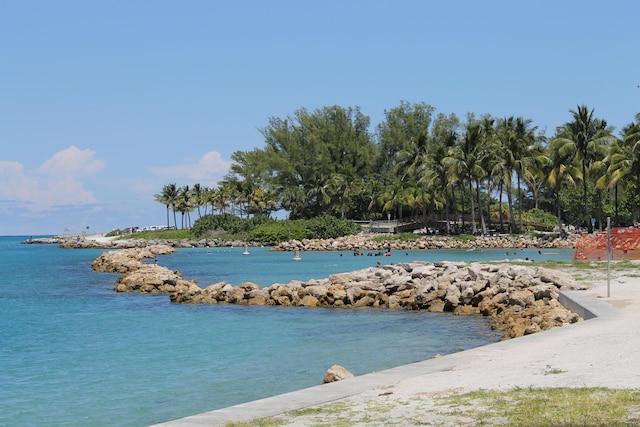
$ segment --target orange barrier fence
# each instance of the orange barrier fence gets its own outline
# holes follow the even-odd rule
[[[629,227],[615,227],[610,229],[611,260],[640,259],[640,229]],[[607,259],[607,232],[590,234],[581,234],[576,243],[576,248],[573,260],[582,260],[595,261]]]

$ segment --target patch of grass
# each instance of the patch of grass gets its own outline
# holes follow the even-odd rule
[[[558,368],[553,368],[549,365],[547,365],[547,367],[543,372],[544,375],[549,375],[565,373],[567,371],[562,370]]]
[[[464,241],[462,242],[471,241],[476,241],[477,239],[477,237],[473,235],[461,234],[462,235],[455,236],[455,240]]]
[[[353,408],[344,402],[337,402],[325,405],[298,410],[290,412],[288,415],[292,417],[305,417],[305,423],[314,427],[349,427],[357,424],[360,425],[372,422],[388,424],[389,419],[380,416],[393,410],[402,402],[396,401],[377,401],[373,401],[367,402],[365,410],[358,414]]]
[[[336,402],[330,404],[291,411],[289,414],[293,416],[323,415],[324,414],[334,414],[346,411],[350,409],[348,405],[344,402]]]
[[[229,422],[224,424],[225,427],[275,427],[282,426],[288,424],[286,421],[279,419],[271,417],[265,418],[259,418],[252,420],[248,422]]]
[[[469,416],[476,420],[479,425],[503,425],[529,427],[546,425],[563,426],[631,426],[640,424],[640,390],[617,390],[602,388],[561,388],[547,389],[531,388],[525,389],[517,388],[508,392],[490,391],[479,391],[457,395],[438,397],[439,404],[444,405],[457,415]]]
[[[416,396],[410,400],[415,412],[404,408],[409,402],[402,400],[373,400],[365,403],[365,407],[358,410],[348,403],[341,401],[291,412],[278,417],[255,420],[250,423],[229,423],[225,427],[274,427],[293,423],[316,427],[348,427],[366,425],[392,425],[396,426],[413,425],[447,426],[458,425],[535,427],[544,426],[565,426],[616,427],[640,425],[640,390],[627,390],[600,388],[516,388],[509,391],[480,390],[461,394],[448,394],[428,397]],[[548,372],[553,374],[563,372],[549,367]],[[421,409],[424,398],[432,403]]]
[[[333,403],[303,409],[290,412],[287,415],[294,418],[305,417],[305,425],[316,427],[350,427],[361,421],[361,416],[355,413],[352,407],[345,402],[338,401]]]
[[[397,407],[399,402],[390,400],[386,401],[376,401],[374,400],[367,403],[366,408],[367,412],[380,413],[386,413]]]

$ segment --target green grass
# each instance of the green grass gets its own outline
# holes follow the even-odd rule
[[[417,396],[409,400],[370,400],[358,409],[346,402],[341,401],[294,411],[281,416],[257,419],[247,423],[226,423],[225,427],[267,427],[284,426],[293,423],[316,427],[347,427],[372,425],[391,425],[395,426],[416,425],[449,426],[457,425],[529,427],[556,426],[568,427],[572,426],[609,427],[635,426],[640,425],[640,390],[625,390],[602,388],[517,388],[507,391],[482,390],[460,394],[451,394],[427,397]],[[559,374],[563,371],[549,367],[544,374]],[[404,408],[413,405],[413,413]],[[428,400],[435,405],[429,409]]]
[[[567,372],[558,368],[553,368],[549,365],[547,365],[547,367],[543,373],[545,375],[552,375],[559,374]]]
[[[258,418],[248,422],[229,422],[224,424],[225,427],[276,427],[286,425],[287,423],[286,421],[275,418]]]
[[[640,422],[640,390],[621,390],[601,388],[555,388],[551,389],[531,388],[517,388],[508,392],[492,391],[480,391],[456,395],[437,397],[438,404],[457,416],[472,417],[478,426],[495,426],[499,425],[523,427],[552,426],[637,426]]]

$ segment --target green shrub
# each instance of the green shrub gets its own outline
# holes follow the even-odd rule
[[[329,239],[349,235],[357,234],[360,230],[361,227],[350,220],[340,219],[327,214],[320,215],[321,216],[306,220],[305,226],[308,231],[309,238],[318,239]]]
[[[277,220],[264,216],[255,216],[251,218],[242,218],[229,214],[207,215],[195,221],[191,231],[197,237],[204,237],[215,232],[223,236],[232,238],[232,236],[244,238],[269,244],[295,239],[299,240],[306,239],[321,239],[334,238],[346,235],[355,234],[360,231],[360,226],[349,220],[339,219],[329,215],[324,215],[311,219],[289,220]]]
[[[258,241],[267,244],[273,244],[289,240],[301,240],[307,238],[307,231],[303,224],[303,220],[299,220],[293,221],[285,220],[281,221],[265,222],[252,229],[249,233],[249,239],[253,241]]]
[[[558,222],[557,216],[549,212],[544,211],[540,209],[534,208],[523,213],[523,221],[526,222],[542,225],[552,228],[556,226]]]
[[[247,233],[252,227],[254,219],[240,218],[231,214],[208,214],[196,220],[191,229],[193,234],[197,237],[203,237],[212,232],[218,231],[231,235],[239,235]]]

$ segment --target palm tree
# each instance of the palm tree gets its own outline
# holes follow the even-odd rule
[[[451,165],[454,170],[458,171],[462,186],[468,185],[471,207],[472,234],[477,234],[477,228],[475,214],[475,201],[476,197],[480,202],[480,190],[479,183],[486,173],[481,166],[481,160],[483,155],[482,138],[482,129],[479,122],[475,121],[467,123],[465,135],[461,138],[460,143],[452,150],[450,158],[446,162]],[[474,195],[473,186],[474,182],[476,187],[476,195]]]
[[[635,117],[635,121],[623,128],[623,141],[626,146],[632,145],[632,153],[630,165],[631,173],[636,179],[636,197],[638,197],[640,190],[640,112]],[[640,201],[634,204],[635,209],[633,211],[634,218],[632,223],[637,224],[638,220],[638,206],[640,206]]]
[[[422,170],[422,164],[426,161],[428,144],[428,133],[432,115],[435,108],[425,103],[412,104],[402,100],[399,106],[391,110],[385,112],[386,120],[379,125],[379,147],[386,161],[382,162],[379,172],[397,177],[407,186],[417,185],[420,181],[420,174]],[[426,222],[426,194],[423,186],[421,186],[422,212],[423,222]]]
[[[187,218],[187,225],[190,229],[190,212],[193,208],[193,203],[190,190],[188,185],[179,188],[178,191],[177,201],[176,208],[181,214],[181,228],[184,229],[185,227],[185,214]]]
[[[551,143],[548,149],[550,161],[547,171],[547,181],[554,189],[556,204],[556,211],[558,222],[558,228],[559,232],[563,232],[560,195],[560,191],[564,183],[572,185],[576,185],[576,181],[582,178],[580,170],[573,161],[575,157],[575,146],[570,144],[565,144],[563,140],[555,137]]]
[[[622,129],[620,141],[616,139],[609,149],[609,153],[605,159],[608,165],[607,173],[598,180],[600,187],[605,185],[609,188],[615,188],[615,204],[616,218],[615,223],[619,223],[618,216],[618,184],[628,177],[632,178],[636,188],[635,203],[632,204],[633,221],[634,225],[638,220],[638,208],[639,204],[637,192],[640,187],[640,113],[636,115],[636,121],[629,124]]]
[[[532,126],[532,120],[519,117],[511,117],[498,120],[497,130],[502,156],[502,161],[499,165],[499,169],[502,176],[502,180],[507,193],[509,207],[510,225],[511,232],[522,232],[522,204],[521,183],[542,153],[536,146],[537,138],[535,134],[537,127]],[[513,186],[514,174],[517,184],[517,192],[519,199],[519,228],[516,227],[515,218],[513,210]]]
[[[204,187],[202,198],[202,203],[204,207],[204,211],[203,216],[207,216],[209,207],[211,207],[211,213],[215,212],[214,211],[215,201],[215,188]]]
[[[487,201],[487,215],[489,226],[491,228],[491,203],[493,191],[499,185],[500,179],[496,179],[496,176],[501,177],[501,173],[495,174],[495,171],[498,171],[501,160],[499,139],[495,127],[495,119],[489,116],[484,116],[481,122],[483,142],[483,147],[484,153],[481,160],[481,167],[486,173]]]
[[[364,182],[362,192],[364,200],[368,201],[367,210],[369,217],[374,219],[382,217],[382,208],[383,204],[381,196],[384,190],[383,179],[379,176],[374,174],[370,179]]]
[[[393,183],[386,185],[379,197],[379,201],[381,202],[383,211],[390,213],[390,212],[394,212],[396,219],[401,220],[403,217],[403,207],[412,205],[413,203],[411,192],[404,185],[399,179]]]
[[[451,234],[450,219],[450,215],[453,197],[450,193],[452,187],[451,172],[451,167],[445,159],[450,158],[450,150],[455,146],[457,135],[453,129],[439,131],[434,131],[434,136],[432,139],[432,147],[429,151],[428,163],[425,164],[425,170],[422,181],[428,190],[433,194],[441,193],[445,210],[445,229],[447,235]]]
[[[154,195],[154,200],[165,205],[166,207],[167,224],[167,228],[169,228],[169,215],[170,205],[168,201],[165,197],[163,193],[159,193],[159,194]]]
[[[360,179],[352,179],[340,173],[334,173],[325,185],[323,191],[331,201],[331,206],[334,211],[339,210],[340,218],[347,218],[348,203],[352,197],[361,194],[363,187],[363,181]]]
[[[167,228],[170,228],[169,215],[170,208],[173,208],[174,218],[174,226],[176,226],[175,208],[177,203],[178,191],[175,183],[164,185],[161,193],[155,195],[155,200],[162,203],[166,205],[167,223]]]
[[[298,219],[302,217],[307,200],[304,191],[300,187],[288,186],[282,190],[279,197],[281,208],[289,211],[289,219]]]
[[[560,129],[559,143],[566,144],[574,147],[576,159],[580,165],[582,174],[584,209],[585,219],[589,233],[593,232],[593,226],[589,209],[587,183],[589,169],[595,161],[604,158],[604,151],[608,142],[611,138],[611,130],[607,128],[607,122],[601,119],[598,119],[593,116],[594,110],[590,110],[584,105],[579,105],[577,110],[569,110],[573,117],[572,121],[564,124]]]
[[[251,198],[251,210],[258,214],[266,216],[270,216],[271,212],[277,210],[276,196],[273,192],[266,191],[259,188],[252,193]]]
[[[513,176],[516,166],[518,152],[512,148],[517,147],[515,125],[515,120],[512,115],[511,117],[498,120],[497,130],[500,143],[500,151],[502,159],[499,169],[501,176],[501,186],[506,190],[507,196],[507,200],[509,211],[509,229],[512,233],[516,231],[515,220],[513,209],[512,194]]]
[[[540,138],[536,134],[537,126],[532,126],[532,120],[519,117],[516,120],[516,128],[515,126],[517,144],[513,148],[515,149],[518,158],[515,163],[515,169],[517,177],[517,190],[519,197],[519,229],[523,231],[522,208],[522,202],[521,181],[530,182],[534,180],[533,175],[537,168],[546,160],[542,147],[539,143]]]
[[[420,184],[420,194],[422,209],[422,221],[424,226],[426,223],[426,197],[423,176],[428,157],[428,140],[427,127],[417,129],[417,134],[409,138],[409,140],[402,150],[398,154],[399,163],[395,166],[397,171],[404,170],[404,177],[409,177]]]
[[[201,207],[204,203],[203,202],[204,197],[206,188],[201,186],[199,182],[193,185],[191,191],[192,203],[196,206],[198,214],[198,218],[202,217],[201,211]]]

